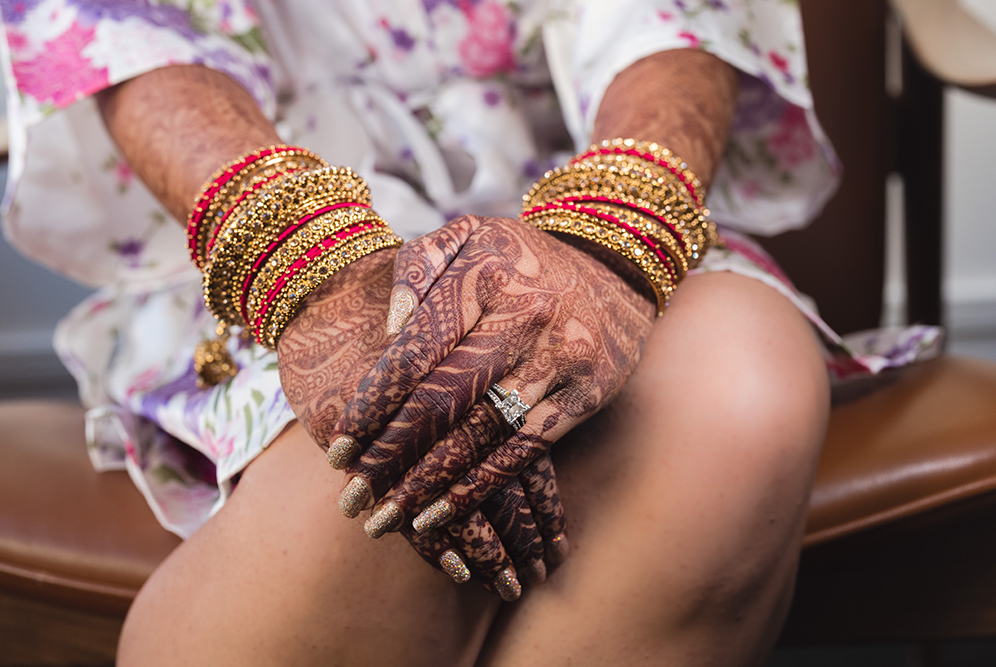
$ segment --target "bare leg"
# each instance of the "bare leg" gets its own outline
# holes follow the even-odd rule
[[[572,557],[542,586],[528,591],[517,604],[506,606],[493,630],[480,665],[750,665],[762,660],[776,637],[789,602],[811,484],[829,408],[826,371],[810,328],[795,308],[773,290],[753,280],[732,274],[710,274],[689,278],[652,335],[643,362],[613,405],[556,445],[554,453],[564,503],[571,526]]]
[[[571,523],[572,557],[545,583],[506,608],[503,620],[492,632],[483,665],[625,664],[718,665],[755,664],[774,639],[788,603],[813,471],[825,426],[828,398],[824,366],[809,328],[797,311],[770,288],[730,273],[690,277],[655,332],[637,372],[611,407],[556,446],[558,476]],[[375,542],[367,538],[358,524],[339,517],[331,491],[342,486],[303,430],[295,426],[249,468],[231,502],[157,571],[132,608],[121,643],[120,664],[352,664],[456,665],[473,663],[498,603],[474,586],[458,587],[423,563],[396,534]]]
[[[476,585],[459,586],[424,563],[398,534],[374,542],[365,535],[361,522],[345,520],[336,509],[336,492],[343,484],[303,429],[295,424],[248,468],[230,502],[196,534],[173,553],[142,589],[127,618],[119,650],[119,665],[424,665],[472,665],[499,603]]]

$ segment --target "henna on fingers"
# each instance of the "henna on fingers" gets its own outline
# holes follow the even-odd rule
[[[390,340],[384,328],[395,251],[389,250],[369,255],[332,277],[310,295],[281,338],[278,350],[278,363],[285,394],[297,416],[317,443],[328,442],[332,426],[365,372],[373,367]],[[498,533],[482,514],[456,523],[453,528],[417,533],[409,527],[402,532],[419,554],[434,567],[443,570],[460,584],[470,578],[471,566],[485,588],[497,592],[492,580],[513,564]],[[510,537],[528,539],[526,546],[508,544],[515,554],[531,547],[536,524],[528,507],[515,512],[502,512],[500,502],[496,511],[511,517],[503,528]],[[384,502],[366,522],[365,527],[371,538],[402,527],[396,503]],[[356,514],[373,503],[371,490],[362,477],[354,476],[347,485],[351,507],[349,511]],[[528,525],[521,528],[516,523],[521,521]]]
[[[359,387],[333,431],[334,441],[347,443],[349,457],[361,453],[348,469],[353,477],[345,497],[364,487],[363,503],[379,497],[391,520],[380,525],[396,526],[398,512],[423,532],[468,515],[495,492],[508,485],[569,430],[602,407],[617,393],[639,360],[655,311],[652,301],[591,256],[546,234],[514,220],[464,217],[401,248],[396,261],[393,294],[413,295],[418,302],[406,324]],[[517,390],[523,401],[534,406],[518,431],[512,434],[507,420],[485,393],[495,384],[507,391]],[[543,522],[562,525],[556,533],[543,533],[551,552],[564,551],[563,514]],[[394,319],[393,327],[406,319],[407,297]]]
[[[445,529],[434,530],[419,534],[406,527],[401,532],[426,562],[449,575],[456,583],[465,583],[475,576],[485,589],[500,596],[506,601],[515,601],[521,594],[521,585],[517,579],[515,567],[504,547],[498,533],[482,513],[476,512],[464,520]]]
[[[569,554],[570,548],[566,534],[567,524],[566,518],[559,494],[554,468],[550,457],[546,455],[538,458],[523,471],[518,478],[526,496],[539,531],[544,541],[546,564],[555,567],[563,562]]]
[[[522,589],[513,563],[503,546],[499,535],[493,526],[481,512],[476,511],[463,521],[447,527],[450,536],[463,550],[471,564],[471,570],[478,574],[485,588],[496,593],[508,603],[521,597]]]
[[[524,585],[537,585],[546,579],[547,569],[544,560],[544,544],[523,488],[518,480],[513,481],[489,497],[481,506],[481,512],[490,522],[499,535]]]

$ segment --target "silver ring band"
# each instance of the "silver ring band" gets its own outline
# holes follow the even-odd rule
[[[485,394],[493,403],[514,431],[519,431],[525,424],[525,415],[532,408],[522,400],[516,389],[509,392],[496,383],[491,385]]]

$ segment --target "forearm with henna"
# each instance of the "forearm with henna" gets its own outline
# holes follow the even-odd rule
[[[593,134],[594,143],[618,137],[657,142],[682,158],[707,189],[710,185],[725,146],[735,107],[738,85],[737,73],[729,64],[706,52],[681,49],[654,54],[638,61],[617,75],[605,93],[596,118]],[[573,236],[563,236],[562,240],[581,249],[605,264],[647,299],[653,301],[655,296],[644,278],[629,262],[599,245]]]
[[[593,134],[593,142],[620,137],[657,142],[681,157],[707,188],[711,183],[726,144],[738,94],[738,77],[734,68],[717,57],[703,51],[681,49],[658,53],[641,59],[617,75],[605,93],[597,114]]]
[[[201,66],[181,65],[153,70],[101,92],[97,97],[106,127],[131,168],[178,221],[185,221],[201,187],[219,167],[250,151],[282,142],[273,127],[247,91],[226,75]]]

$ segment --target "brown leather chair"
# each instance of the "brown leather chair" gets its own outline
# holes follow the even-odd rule
[[[905,641],[996,635],[996,531],[990,529],[996,505],[996,363],[944,357],[904,372],[878,391],[834,408],[813,495],[795,602],[782,641],[788,643],[836,643],[871,639]],[[85,452],[82,409],[73,404],[35,401],[0,404],[0,665],[109,665],[125,610],[146,577],[179,542],[163,530],[124,473],[93,473]],[[841,191],[814,226],[766,242],[803,290],[817,297],[829,322],[841,332],[876,326],[880,314],[885,219],[884,180],[891,167],[902,167],[908,183],[929,182],[938,193],[939,174],[909,171],[903,155],[893,163],[894,129],[916,137],[920,167],[933,150],[940,161],[939,84],[921,80],[927,99],[898,105],[886,97],[884,82],[884,0],[803,0],[814,90],[821,117],[847,168]],[[926,290],[911,281],[912,319],[935,321],[939,316],[939,244],[940,199],[916,201],[923,247],[911,248],[913,279],[932,283]]]

